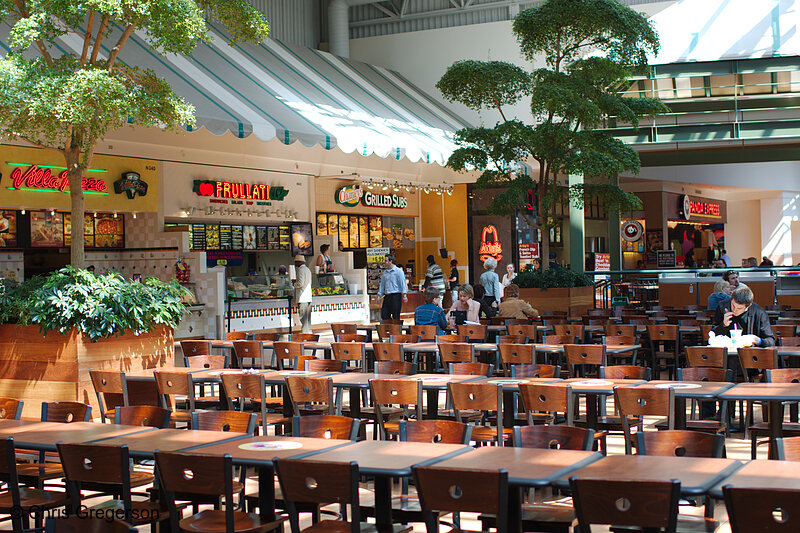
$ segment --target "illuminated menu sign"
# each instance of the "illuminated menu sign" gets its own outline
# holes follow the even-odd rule
[[[335,193],[335,199],[336,203],[349,207],[355,207],[360,203],[365,207],[400,209],[408,208],[408,198],[395,194],[376,194],[364,190],[358,185],[349,185],[338,189]]]

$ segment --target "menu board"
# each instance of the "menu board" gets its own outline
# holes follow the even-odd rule
[[[104,215],[99,214],[94,219],[94,246],[100,248],[117,248],[124,247],[124,217],[115,217],[109,213]],[[85,224],[85,231],[88,230],[87,224]]]
[[[84,214],[84,243],[85,247],[95,247],[95,231],[94,216],[91,214]],[[71,243],[72,228],[71,217],[71,213],[63,213],[64,233],[64,245],[68,247]]]
[[[349,216],[345,215],[339,215],[339,239],[342,244],[344,248],[350,248],[349,229]]]
[[[327,235],[331,235],[334,236],[338,235],[338,215],[334,214],[327,214],[328,226],[328,230]]]
[[[280,249],[280,238],[279,227],[273,226],[267,227],[268,250],[276,250]]]
[[[350,248],[359,248],[359,216],[349,216],[349,230]]]
[[[243,249],[248,250],[255,250],[257,246],[256,245],[256,237],[257,239],[256,231],[256,227],[251,225],[247,225],[242,227],[243,235]]]
[[[232,247],[232,236],[231,225],[226,225],[222,224],[224,225],[219,225],[219,249],[226,250],[230,250]]]
[[[234,225],[231,229],[231,233],[232,247],[233,250],[242,250],[244,245],[243,226],[238,225]]]
[[[316,235],[323,236],[328,235],[328,215],[324,214],[318,214],[316,221]]]
[[[414,248],[415,244],[415,240],[414,219],[405,217],[383,217],[382,221],[383,225],[382,229],[383,245],[392,249],[407,248]]]
[[[265,226],[256,226],[256,235],[257,249],[262,250],[268,249],[268,228]]]
[[[17,246],[17,211],[0,211],[0,248],[11,248]]]
[[[380,247],[376,248],[369,248],[366,250],[367,260],[367,294],[377,294],[380,287],[380,282],[384,269],[384,264],[385,258],[390,252],[389,248]]]
[[[206,226],[203,224],[192,224],[190,227],[191,234],[190,235],[190,242],[191,250],[198,251],[204,251],[206,248]]]
[[[220,249],[220,226],[216,224],[206,225],[206,250],[216,250]]]
[[[369,247],[369,217],[363,216],[359,216],[359,243],[361,248],[365,248]]]
[[[382,230],[382,217],[373,216],[369,218],[369,247],[381,247],[383,239]]]
[[[279,226],[279,237],[280,241],[279,250],[289,250],[291,242],[291,230],[290,226]],[[309,231],[309,239],[310,237],[310,229]]]
[[[293,224],[291,227],[291,252],[292,256],[299,255],[309,256],[313,254],[313,247],[312,234],[313,230],[311,224],[300,223],[302,224]]]
[[[31,247],[55,247],[64,245],[63,222],[63,217],[62,213],[53,213],[46,211],[35,211],[30,213],[31,239]]]

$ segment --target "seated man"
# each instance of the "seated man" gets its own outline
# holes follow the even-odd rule
[[[505,289],[505,296],[503,300],[499,305],[499,309],[498,316],[504,318],[511,318],[522,319],[539,317],[538,311],[531,306],[527,301],[519,299],[519,286],[515,284],[510,284]]]
[[[447,318],[442,308],[438,305],[440,296],[440,291],[433,287],[426,287],[423,296],[426,303],[416,308],[414,315],[415,325],[437,325],[437,335],[442,335],[447,327]]]
[[[775,340],[767,314],[762,308],[753,302],[754,298],[751,289],[741,286],[732,292],[731,299],[718,305],[714,318],[712,331],[716,334],[730,337],[730,329],[742,329],[742,339],[751,341],[751,346],[764,347],[775,346]]]

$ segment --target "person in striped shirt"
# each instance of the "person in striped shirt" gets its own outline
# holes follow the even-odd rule
[[[425,287],[437,290],[440,296],[445,292],[445,284],[443,271],[436,263],[433,255],[429,255],[426,259],[428,263],[428,267],[426,272]]]

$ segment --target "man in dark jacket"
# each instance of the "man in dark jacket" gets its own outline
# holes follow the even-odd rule
[[[725,335],[730,337],[730,329],[742,329],[742,338],[750,337],[753,346],[764,347],[775,346],[775,341],[768,317],[764,310],[753,302],[753,294],[749,287],[740,287],[733,291],[730,301],[720,304],[717,308],[713,323],[713,332],[718,335]]]

